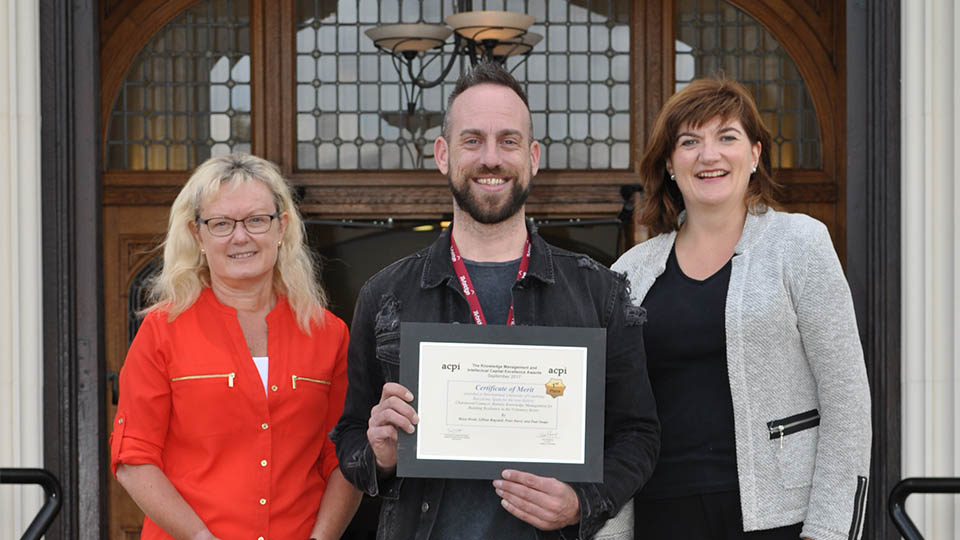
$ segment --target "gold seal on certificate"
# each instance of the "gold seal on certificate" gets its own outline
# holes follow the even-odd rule
[[[546,394],[554,398],[562,396],[564,391],[566,387],[561,379],[556,378],[552,378],[545,384],[546,390]]]
[[[604,329],[490,326],[417,323],[402,323],[400,382],[413,392],[420,421],[413,435],[400,434],[398,476],[481,478],[496,478],[503,468],[514,468],[573,481],[596,481],[602,474],[602,443],[605,333]]]

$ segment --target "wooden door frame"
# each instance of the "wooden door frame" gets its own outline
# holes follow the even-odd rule
[[[901,134],[900,113],[901,109],[900,0],[874,1],[846,0],[847,14],[847,168],[847,276],[853,295],[872,393],[873,443],[867,525],[863,539],[899,540],[900,536],[887,514],[887,496],[901,476],[901,259]]]
[[[108,434],[104,419],[103,321],[99,93],[97,2],[90,0],[40,0],[40,23],[46,37],[41,43],[41,114],[43,287],[44,463],[64,484],[64,505],[47,538],[106,538],[105,447]],[[892,539],[897,537],[885,513],[886,494],[900,475],[900,210],[900,61],[899,0],[862,1],[847,0],[847,104],[848,112],[847,263],[874,393],[874,457],[870,524],[875,538]]]
[[[44,466],[58,477],[63,488],[62,509],[46,537],[50,539],[105,538],[106,425],[104,421],[102,257],[100,217],[100,146],[98,106],[99,98],[99,41],[96,0],[41,0],[39,7],[41,34],[45,37],[40,41],[41,79],[41,173],[43,294],[43,400]]]

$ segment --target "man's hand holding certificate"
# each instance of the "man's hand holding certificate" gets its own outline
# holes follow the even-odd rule
[[[415,410],[407,402],[412,401],[413,395],[404,387],[396,383],[386,383],[382,390],[380,401],[372,410],[367,434],[376,458],[376,464],[379,469],[385,472],[395,469],[397,462],[397,434],[399,429],[407,433],[413,433],[419,418]]]

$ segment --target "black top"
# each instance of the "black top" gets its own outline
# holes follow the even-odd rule
[[[655,397],[662,430],[660,456],[653,475],[638,495],[640,499],[656,499],[729,490],[738,488],[733,409],[727,369],[725,327],[725,305],[732,264],[729,260],[721,269],[701,282],[683,274],[672,248],[664,272],[651,287],[642,304],[647,309],[648,319],[644,332],[649,374]]]
[[[447,482],[437,512],[436,521],[431,533],[431,539],[482,540],[493,538],[536,538],[529,526],[502,508],[500,501],[491,480],[462,480],[457,482]],[[463,259],[488,324],[505,325],[512,298],[511,290],[516,280],[520,259],[504,262],[476,262]]]

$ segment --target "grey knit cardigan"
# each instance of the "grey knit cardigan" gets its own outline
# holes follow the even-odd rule
[[[818,540],[857,540],[862,533],[871,445],[870,395],[849,287],[825,226],[809,216],[769,210],[761,215],[748,214],[741,237],[735,248],[725,310],[727,364],[734,411],[737,463],[744,531],[754,531],[804,522],[802,536]],[[633,300],[639,304],[663,270],[677,234],[673,232],[659,235],[630,249],[611,268],[627,273]]]

